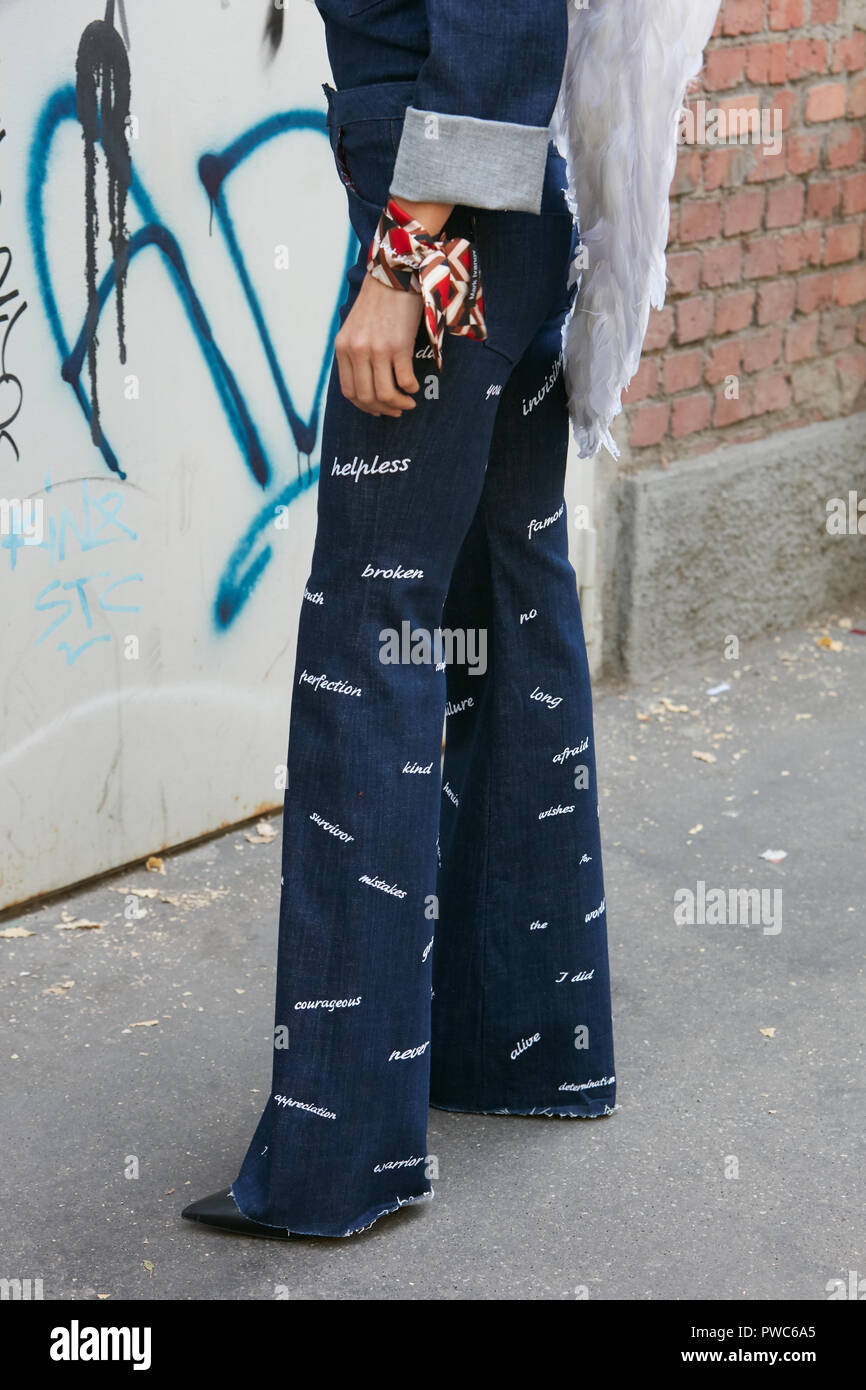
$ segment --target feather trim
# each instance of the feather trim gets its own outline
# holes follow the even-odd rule
[[[579,456],[592,457],[603,444],[615,458],[620,454],[610,432],[611,421],[621,410],[621,394],[637,370],[651,307],[662,308],[666,291],[666,246],[670,219],[669,190],[676,168],[678,120],[688,82],[697,74],[720,7],[717,0],[568,0],[568,46],[561,86],[550,132],[568,167],[567,199],[583,240],[570,270],[568,284],[579,284],[572,310],[563,327],[564,377]]]

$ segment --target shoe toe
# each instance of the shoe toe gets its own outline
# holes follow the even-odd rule
[[[241,1214],[228,1187],[190,1204],[180,1212],[183,1218],[236,1234],[253,1235],[274,1239],[290,1239],[290,1232],[277,1227],[263,1225]]]
[[[231,1195],[231,1191],[229,1187],[191,1203],[182,1210],[181,1215],[185,1219],[197,1221],[206,1221],[215,1218],[225,1219],[239,1216],[238,1209]]]

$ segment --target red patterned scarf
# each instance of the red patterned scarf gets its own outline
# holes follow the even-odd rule
[[[441,371],[444,331],[478,340],[486,339],[481,279],[476,248],[468,239],[461,237],[447,239],[431,235],[390,198],[382,213],[368,252],[367,270],[382,282],[396,288],[414,290],[422,295],[425,324],[437,367]]]

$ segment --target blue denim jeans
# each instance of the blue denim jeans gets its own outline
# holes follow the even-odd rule
[[[588,1118],[609,1114],[616,1105],[609,976],[590,684],[574,570],[569,561],[563,491],[569,426],[561,370],[561,326],[571,301],[566,279],[575,233],[563,195],[564,163],[551,144],[541,214],[455,208],[448,229],[473,235],[478,248],[489,337],[484,343],[446,333],[440,374],[421,325],[415,347],[418,405],[398,418],[366,414],[345,401],[333,366],[324,417],[315,547],[300,618],[287,753],[272,1090],[232,1190],[243,1215],[298,1234],[348,1236],[407,1203],[431,1197],[436,1167],[427,1152],[428,1104],[454,1111]],[[327,92],[332,148],[361,246],[340,314],[345,319],[363,280],[366,250],[387,194],[402,112],[413,86],[402,81]],[[440,774],[443,717],[447,745]]]

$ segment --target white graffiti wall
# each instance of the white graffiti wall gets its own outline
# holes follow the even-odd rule
[[[254,0],[53,0],[3,0],[0,4],[0,606],[0,908],[77,881],[281,804],[297,615],[312,548],[321,415],[344,271],[356,248],[328,143],[322,82],[330,80],[321,21],[311,3],[290,5],[282,49],[272,65],[261,40],[267,6]],[[96,326],[95,360],[87,351],[88,325]]]

